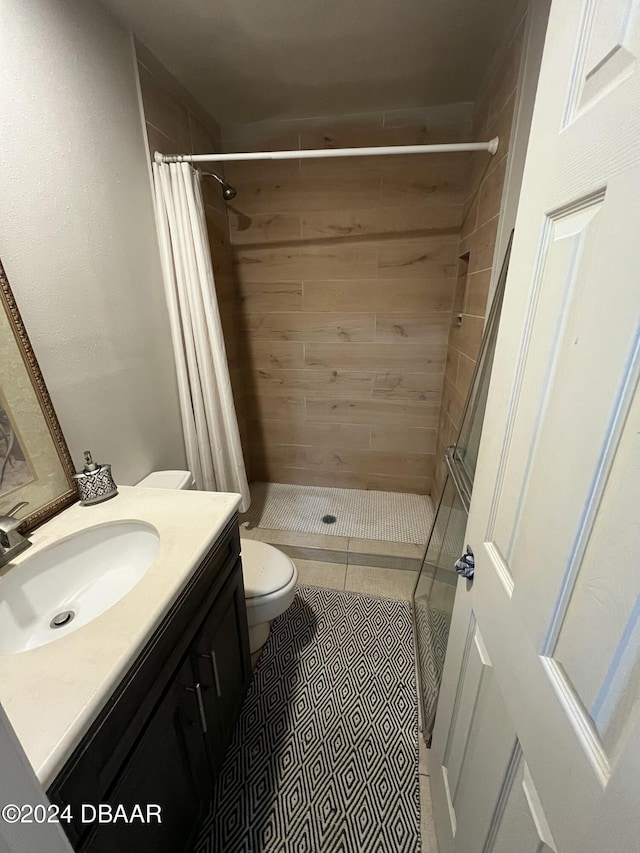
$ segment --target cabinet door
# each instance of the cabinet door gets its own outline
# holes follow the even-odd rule
[[[251,672],[245,599],[241,567],[239,563],[216,602],[207,615],[192,647],[194,669],[201,684],[208,729],[208,738],[214,771],[221,765],[242,704],[246,689],[251,679]]]
[[[193,679],[191,663],[187,658],[180,668],[152,717],[144,734],[131,755],[116,786],[107,799],[112,808],[122,805],[129,816],[135,804],[139,804],[146,815],[147,804],[157,804],[161,810],[161,824],[154,820],[149,823],[119,821],[96,826],[94,833],[82,849],[94,853],[145,853],[185,853],[192,849],[195,834],[204,818],[210,802],[211,778],[207,759],[201,710]]]

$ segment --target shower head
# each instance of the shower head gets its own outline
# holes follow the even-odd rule
[[[201,171],[201,175],[211,177],[215,179],[221,185],[223,198],[225,201],[229,201],[235,197],[237,193],[236,189],[224,181],[224,179],[214,173],[210,172]]]
[[[229,201],[235,197],[237,193],[236,189],[226,183],[222,183],[222,193],[224,201]]]

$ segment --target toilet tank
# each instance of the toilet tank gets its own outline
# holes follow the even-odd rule
[[[194,488],[194,481],[191,472],[180,470],[168,470],[164,471],[156,471],[151,473],[135,485],[141,487],[167,489],[190,489]]]

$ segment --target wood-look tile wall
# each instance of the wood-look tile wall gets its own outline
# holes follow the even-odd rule
[[[209,116],[142,45],[138,45],[138,68],[150,156],[157,150],[166,154],[205,153],[221,150],[220,129],[215,120]],[[247,446],[247,422],[245,414],[244,388],[242,370],[244,351],[240,344],[237,325],[238,307],[230,245],[227,209],[217,182],[205,178],[202,183],[206,218],[217,294],[234,398],[243,446]],[[248,465],[248,455],[245,450],[245,461]],[[166,346],[172,346],[169,339]]]
[[[430,493],[432,486],[439,419],[469,154],[322,159],[228,163],[227,178],[239,191],[228,209],[236,280],[240,296],[239,331],[246,348],[245,398],[249,421],[249,451],[253,480]],[[472,106],[463,104],[334,120],[269,123],[224,129],[224,150],[303,149],[457,141],[469,139]]]
[[[464,196],[464,215],[461,230],[461,238],[456,251],[457,264],[456,287],[447,348],[442,403],[437,435],[434,498],[438,498],[447,473],[443,458],[446,447],[454,442],[459,429],[464,405],[480,347],[494,262],[501,266],[502,259],[493,259],[509,149],[509,140],[515,105],[525,25],[523,20],[499,53],[483,84],[474,110],[473,139],[489,139],[499,135],[500,143],[498,153],[490,159],[483,153],[473,153],[466,178]]]

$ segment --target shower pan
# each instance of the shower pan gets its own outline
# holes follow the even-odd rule
[[[418,679],[422,716],[422,733],[426,743],[430,743],[435,718],[450,625],[458,579],[454,564],[465,551],[465,533],[492,366],[513,234],[512,232],[507,249],[484,333],[478,358],[463,411],[460,428],[455,443],[446,449],[445,460],[448,471],[430,531],[423,561],[417,578],[412,597],[415,641],[418,661]]]

